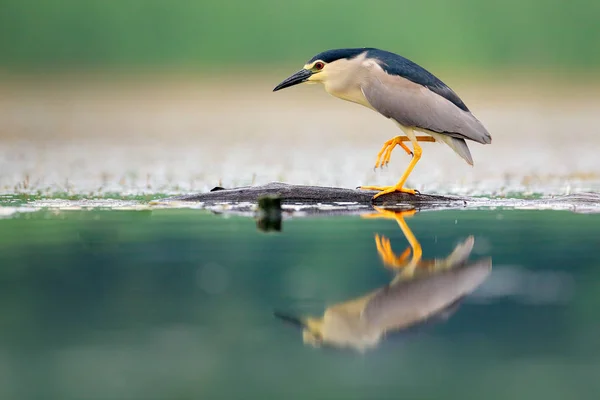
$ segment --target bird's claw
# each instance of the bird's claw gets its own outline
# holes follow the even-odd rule
[[[377,157],[374,169],[381,168],[388,165],[391,157],[391,154],[396,145],[400,145],[409,156],[414,157],[414,153],[404,144],[401,137],[396,137],[389,140],[384,143],[381,149],[377,155]]]

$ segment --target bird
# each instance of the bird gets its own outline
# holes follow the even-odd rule
[[[417,271],[412,276],[398,272],[391,283],[358,297],[326,307],[322,317],[309,316],[300,318],[277,311],[273,314],[278,318],[302,329],[302,339],[305,344],[315,347],[325,347],[355,350],[362,353],[377,347],[385,336],[391,333],[403,331],[423,323],[438,319],[445,319],[458,308],[461,300],[484,282],[491,272],[492,262],[490,257],[471,262],[467,260],[473,248],[474,237],[470,236],[463,242],[458,244],[450,255],[444,259],[437,259],[423,264],[428,272]]]
[[[473,166],[473,161],[466,139],[483,144],[490,144],[492,140],[489,132],[454,91],[429,71],[409,59],[391,52],[369,47],[326,50],[313,56],[300,70],[278,84],[273,92],[302,83],[322,83],[326,91],[335,97],[364,106],[394,121],[402,131],[403,135],[398,135],[385,142],[377,155],[375,169],[388,164],[393,150],[397,144],[412,158],[408,166],[396,184],[392,186],[359,186],[363,190],[378,190],[373,199],[392,192],[401,192],[415,195],[417,191],[404,186],[409,176],[422,155],[422,149],[418,142],[441,142],[446,144],[469,164]],[[412,143],[412,151],[404,142]]]

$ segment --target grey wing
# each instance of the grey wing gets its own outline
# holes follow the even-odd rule
[[[382,289],[371,298],[363,311],[362,317],[367,325],[382,331],[406,328],[424,320],[447,307],[479,286],[487,277],[491,269],[491,259],[487,258],[464,266],[401,282]]]
[[[364,95],[373,108],[385,116],[392,119],[405,126],[423,128],[435,132],[461,139],[467,139],[486,144],[491,143],[491,135],[481,123],[472,113],[461,109],[450,101],[434,92],[428,88],[396,75],[390,75],[378,68],[373,68],[361,87]]]

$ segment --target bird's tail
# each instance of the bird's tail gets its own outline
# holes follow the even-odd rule
[[[473,160],[469,149],[465,140],[461,138],[457,138],[445,135],[440,135],[438,140],[442,140],[470,165],[473,165]]]

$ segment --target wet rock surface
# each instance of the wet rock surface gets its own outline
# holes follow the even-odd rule
[[[359,209],[370,209],[375,206],[426,209],[466,208],[491,207],[507,207],[523,209],[546,209],[569,210],[576,212],[600,212],[600,193],[581,193],[559,196],[550,196],[538,198],[493,198],[450,196],[432,195],[421,193],[414,195],[403,193],[390,193],[373,200],[373,195],[378,192],[356,189],[299,185],[293,185],[277,182],[273,182],[265,185],[230,188],[217,187],[209,192],[170,197],[152,203],[158,205],[197,203],[206,206],[213,206],[217,204],[227,204],[232,208],[252,208],[263,196],[276,196],[280,198],[283,206],[330,210],[332,207],[342,212],[346,209],[349,211]]]

